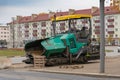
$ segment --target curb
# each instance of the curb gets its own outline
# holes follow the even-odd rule
[[[29,71],[41,72],[50,73],[63,74],[76,75],[80,75],[84,76],[95,77],[108,78],[120,78],[120,75],[116,75],[103,73],[84,73],[76,72],[72,73],[74,72],[64,71],[55,71],[51,70],[39,69],[30,69]]]

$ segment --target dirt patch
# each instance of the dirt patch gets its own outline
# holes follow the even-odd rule
[[[12,64],[9,58],[5,57],[0,57],[0,69],[2,69],[9,68]]]
[[[67,71],[71,72],[86,73],[99,73],[100,71],[100,60],[92,60],[90,61],[86,64],[79,64],[69,65],[65,65],[53,66],[42,68],[44,70],[59,71]],[[109,74],[120,75],[120,56],[116,56],[118,57],[106,57],[105,60],[105,73]],[[22,67],[26,65],[26,64],[20,64],[18,65],[17,63],[15,66],[14,64],[14,69],[16,66],[20,67],[21,66]],[[27,65],[28,66],[23,68],[29,69],[27,68],[31,69],[34,69],[33,64],[32,66],[28,65]],[[41,70],[41,68],[39,69],[38,67],[38,70]]]
[[[92,60],[90,61],[86,64],[80,64],[68,65],[64,65],[51,67],[47,67],[44,69],[59,71],[69,71],[83,73],[99,73],[100,71],[100,60]],[[120,75],[120,56],[116,57],[106,57],[105,62],[105,73],[112,74],[116,75],[114,74]]]

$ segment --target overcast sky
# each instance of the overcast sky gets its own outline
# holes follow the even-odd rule
[[[11,18],[16,16],[17,15],[26,16],[30,16],[32,14],[38,14],[43,12],[56,11],[68,11],[69,9],[73,9],[77,10],[82,9],[87,9],[93,7],[91,6],[95,6],[99,7],[99,1],[101,0],[0,0],[0,23],[2,24],[9,23],[11,20]],[[111,0],[105,0],[105,6],[109,6],[109,1]]]

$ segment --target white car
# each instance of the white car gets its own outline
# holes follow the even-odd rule
[[[118,52],[120,52],[120,44],[117,49],[118,49]]]

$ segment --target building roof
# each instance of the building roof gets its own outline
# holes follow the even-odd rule
[[[42,13],[38,15],[34,18],[33,19],[32,21],[34,22],[39,21],[44,21],[49,20],[49,15],[50,14]]]
[[[68,15],[68,11],[64,11],[66,12],[56,12],[56,16],[61,16]]]
[[[44,21],[50,20],[49,14],[47,13],[41,13],[39,14],[34,15],[36,16],[31,15],[33,16],[27,16],[21,17],[17,20],[16,20],[13,22],[8,23],[8,24],[15,23],[26,23],[31,22]],[[91,7],[93,8],[89,9],[75,10],[75,12],[73,13],[78,14],[86,14],[89,15],[87,14],[94,16],[96,16],[100,14],[100,9],[96,7]],[[105,14],[109,14],[107,15],[112,14],[116,14],[120,13],[120,11],[116,10],[113,10],[109,7],[105,7]],[[56,14],[55,12],[56,16],[64,16],[69,14],[69,11],[66,11],[62,12],[56,12]]]
[[[91,9],[85,9],[81,10],[77,10],[76,9],[75,14],[86,14],[90,15],[91,13]]]
[[[116,14],[120,13],[120,11],[111,9],[110,7],[105,7],[104,12],[106,15],[115,14]],[[100,15],[100,9],[99,8],[95,10],[92,14],[94,16]]]
[[[32,16],[26,16],[24,17],[23,17],[17,22],[22,23],[31,22],[32,20]]]
[[[0,28],[8,28],[8,26],[0,25]]]

